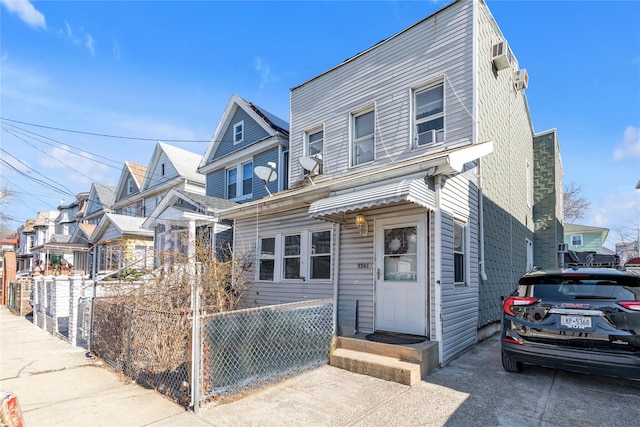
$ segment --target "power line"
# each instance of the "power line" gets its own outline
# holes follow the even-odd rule
[[[18,162],[29,169],[33,171],[45,179],[50,179],[45,176],[38,171],[34,169],[29,167],[29,166],[5,150],[1,148],[0,147],[0,151],[1,151],[5,153]],[[59,185],[70,193],[72,193],[72,191],[67,187],[61,184],[59,184]],[[15,168],[12,169],[16,170]],[[27,175],[22,175],[25,176]],[[33,177],[28,177],[31,178]]]
[[[146,141],[159,141],[170,142],[193,143],[207,143],[211,140],[197,140],[175,139],[152,138],[148,138],[124,136],[106,134],[74,130],[60,128],[36,124],[0,117],[0,120],[31,126],[64,132],[88,135],[109,138],[122,139]]]
[[[57,143],[80,151],[80,153],[73,153],[78,156],[83,157],[94,162],[100,163],[113,168],[118,169],[119,167],[108,164],[95,159],[95,158],[82,154],[82,152],[86,152],[92,156],[98,157],[104,159],[108,161],[117,164],[121,163],[117,161],[97,154],[88,152],[82,149],[46,136],[42,135],[36,133],[19,127],[11,124],[7,124],[6,126],[10,126],[14,130],[18,130],[22,132],[21,134],[26,137],[29,137],[39,142],[46,144],[55,148],[59,148],[60,147],[55,145],[31,136],[23,134],[28,133]],[[6,131],[10,131],[3,127],[2,129]]]

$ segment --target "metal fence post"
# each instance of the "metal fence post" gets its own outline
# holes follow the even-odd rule
[[[200,394],[200,385],[201,371],[200,367],[201,355],[200,313],[200,288],[196,279],[195,252],[196,236],[195,221],[191,220],[189,223],[188,248],[188,265],[192,298],[192,347],[191,351],[192,355],[191,372],[191,402],[194,414],[199,412]]]

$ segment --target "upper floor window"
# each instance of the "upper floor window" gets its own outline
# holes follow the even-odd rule
[[[317,130],[310,131],[306,133],[306,145],[305,152],[307,156],[318,157],[321,161],[323,152],[323,129],[315,129]],[[317,173],[322,173],[322,163],[320,162],[318,165]]]
[[[133,193],[133,182],[132,178],[128,178],[127,183],[127,194],[129,195]]]
[[[352,115],[352,127],[353,131],[352,138],[352,157],[351,162],[352,166],[363,164],[374,160],[374,142],[375,120],[375,110],[370,110],[361,113]]]
[[[244,121],[241,121],[233,125],[233,139],[234,143],[238,143],[243,141],[244,139]]]
[[[252,193],[253,179],[253,165],[252,161],[239,164],[231,168],[226,170],[226,177],[227,199],[233,199],[242,197],[245,198],[249,197]],[[239,181],[238,177],[241,177],[241,181]]]
[[[571,235],[571,245],[574,246],[582,246],[583,242],[583,238],[582,234]]]
[[[160,165],[160,172],[161,176],[165,176],[165,164],[163,161]]]
[[[465,224],[454,220],[454,245],[453,249],[454,259],[454,283],[457,285],[462,285],[466,282],[465,278],[466,250],[466,228]]]
[[[415,122],[415,126],[414,130],[415,134],[416,148],[424,145],[444,141],[444,106],[443,83],[439,84],[415,91],[414,96]]]

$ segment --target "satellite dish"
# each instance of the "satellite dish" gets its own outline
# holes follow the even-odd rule
[[[276,180],[277,178],[276,168],[276,164],[272,162],[268,162],[268,166],[255,166],[254,171],[255,175],[260,179],[261,179],[266,189],[270,196],[272,195],[268,188],[268,184]]]
[[[319,169],[322,162],[321,158],[316,156],[301,156],[299,160],[300,165],[311,174],[318,173]]]
[[[266,183],[274,182],[277,178],[277,174],[273,168],[262,166],[257,166],[254,168],[254,172],[257,177]]]

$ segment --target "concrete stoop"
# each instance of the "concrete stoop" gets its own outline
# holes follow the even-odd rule
[[[329,355],[329,365],[353,372],[412,386],[435,370],[439,365],[438,343],[429,341],[421,343],[408,345],[397,345],[372,342],[360,337],[338,337],[335,341],[335,350]]]

